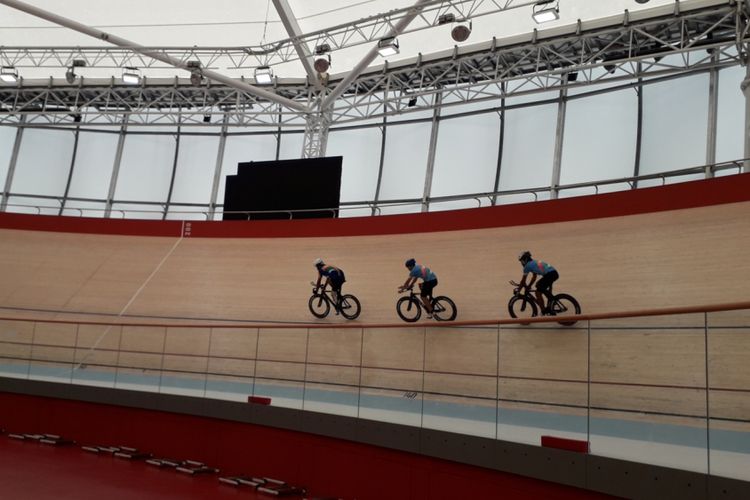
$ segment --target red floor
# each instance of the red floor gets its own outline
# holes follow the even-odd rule
[[[273,497],[257,493],[248,488],[237,488],[218,482],[219,475],[193,477],[170,470],[159,469],[141,462],[88,453],[76,446],[54,446],[12,439],[0,434],[0,497],[4,500],[31,500],[60,499],[80,500],[163,499],[268,499]]]

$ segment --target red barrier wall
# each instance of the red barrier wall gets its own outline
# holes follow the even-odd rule
[[[392,215],[388,216],[280,221],[234,221],[218,222],[103,219],[0,213],[0,228],[49,231],[154,236],[227,237],[297,237],[344,236],[430,232],[537,224],[638,214],[746,201],[750,200],[750,173],[605,194],[491,207],[418,214]]]
[[[58,434],[82,444],[99,445],[126,445],[172,458],[198,460],[219,468],[227,475],[243,473],[276,477],[307,488],[310,495],[333,494],[347,498],[428,500],[508,498],[517,499],[579,499],[610,498],[603,495],[557,484],[387,449],[301,433],[235,422],[169,413],[0,392],[0,407],[6,409],[0,416],[0,425],[10,432]]]

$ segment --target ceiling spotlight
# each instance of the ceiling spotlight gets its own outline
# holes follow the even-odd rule
[[[186,62],[186,67],[190,72],[190,81],[193,86],[198,86],[202,84],[203,80],[203,76],[200,61],[192,60]]]
[[[203,118],[203,122],[206,123],[210,123],[211,121],[211,114],[204,114]]]
[[[75,68],[80,67],[86,67],[86,61],[81,59],[74,59],[71,64],[68,68],[65,75],[66,80],[69,84],[73,84],[76,80],[77,76],[75,72]]]
[[[440,15],[438,18],[437,23],[438,25],[442,25],[449,24],[455,22],[456,19],[454,14],[452,13],[445,13],[447,14]]]
[[[644,4],[649,2],[649,0],[648,0],[634,0],[637,2],[635,3]]]
[[[315,47],[315,54],[318,55],[322,55],[327,53],[331,51],[331,48],[329,44],[325,43],[324,43]]]
[[[10,83],[14,83],[18,81],[18,72],[15,67],[11,66],[3,66],[0,69],[0,79],[4,82]]]
[[[378,43],[378,52],[381,57],[388,57],[399,53],[399,48],[398,39],[392,37],[381,39]]]
[[[141,80],[140,72],[138,68],[132,67],[123,67],[122,77],[123,83],[131,85],[136,85],[140,84]]]
[[[457,22],[455,26],[451,29],[451,35],[454,41],[458,42],[462,42],[468,39],[471,33],[472,27],[471,22],[464,19]]]
[[[411,97],[407,103],[408,108],[409,107],[413,107],[416,106],[418,101],[417,97]]]
[[[573,82],[577,81],[578,76],[578,72],[574,71],[567,73],[567,81],[569,82]]]
[[[559,19],[559,0],[539,0],[534,6],[532,16],[535,22],[539,24],[557,20]]]
[[[260,85],[269,85],[273,83],[273,73],[272,69],[268,66],[261,66],[256,68],[254,74],[256,83]]]
[[[327,72],[330,66],[331,62],[330,55],[320,57],[316,58],[313,65],[315,69],[318,73],[322,74]]]

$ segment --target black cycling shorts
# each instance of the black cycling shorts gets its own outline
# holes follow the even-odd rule
[[[332,275],[329,279],[332,291],[340,292],[342,286],[345,281],[344,277],[338,274],[334,274],[336,275]]]
[[[546,294],[549,290],[554,282],[559,278],[559,274],[556,270],[552,270],[546,274],[541,277],[537,283],[537,289],[542,292]]]
[[[438,279],[433,279],[435,280],[431,280],[423,282],[420,295],[423,297],[427,297],[432,295],[433,290],[438,283]]]

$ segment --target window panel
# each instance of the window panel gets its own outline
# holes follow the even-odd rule
[[[493,191],[496,173],[501,120],[495,112],[442,120],[439,127],[432,184],[431,196],[442,196]]]
[[[618,178],[631,177],[634,172],[637,125],[637,96],[634,90],[626,90],[571,100],[567,103],[565,131],[563,145],[560,183],[564,185]]]
[[[166,202],[173,166],[176,140],[173,135],[134,135],[128,134],[125,141],[115,195],[117,200]]]
[[[67,200],[62,215],[71,216],[91,217],[96,218],[102,218],[106,210],[106,206],[105,202],[91,202],[71,200]]]
[[[719,71],[719,93],[718,97],[716,161],[719,162],[736,160],[744,157],[744,145],[743,141],[746,103],[740,85],[745,76],[745,69],[741,66],[736,66]]]
[[[208,204],[210,200],[219,142],[219,136],[181,136],[177,167],[171,200],[175,203],[203,203]]]
[[[381,182],[380,200],[388,200],[408,198],[419,198],[423,196],[431,127],[431,122],[400,125],[389,124],[387,128],[383,170]]]
[[[329,133],[326,151],[326,156],[342,156],[343,160],[341,184],[341,201],[369,201],[374,199],[379,167],[382,136],[381,129],[377,127],[370,127],[366,128],[339,131],[331,130]]]
[[[17,132],[17,128],[15,127],[0,126],[0,192],[4,189],[8,169]]]
[[[74,133],[68,130],[49,130],[28,128],[24,132],[10,192],[21,194],[29,194],[53,196],[60,196],[64,194],[70,169],[74,143]]]
[[[650,85],[643,85],[643,130],[640,172],[643,175],[681,169],[705,164],[706,154],[708,108],[708,89],[709,79],[707,75],[697,75]]]
[[[302,150],[304,139],[304,133],[286,133],[281,135],[281,142],[279,150],[279,160],[288,159],[297,159],[302,158]]]
[[[80,132],[78,147],[69,193],[70,197],[106,199],[111,179],[119,134],[84,132]]]
[[[535,106],[505,111],[506,123],[499,190],[510,190],[549,186],[551,182],[557,114],[557,104],[552,104]]]

